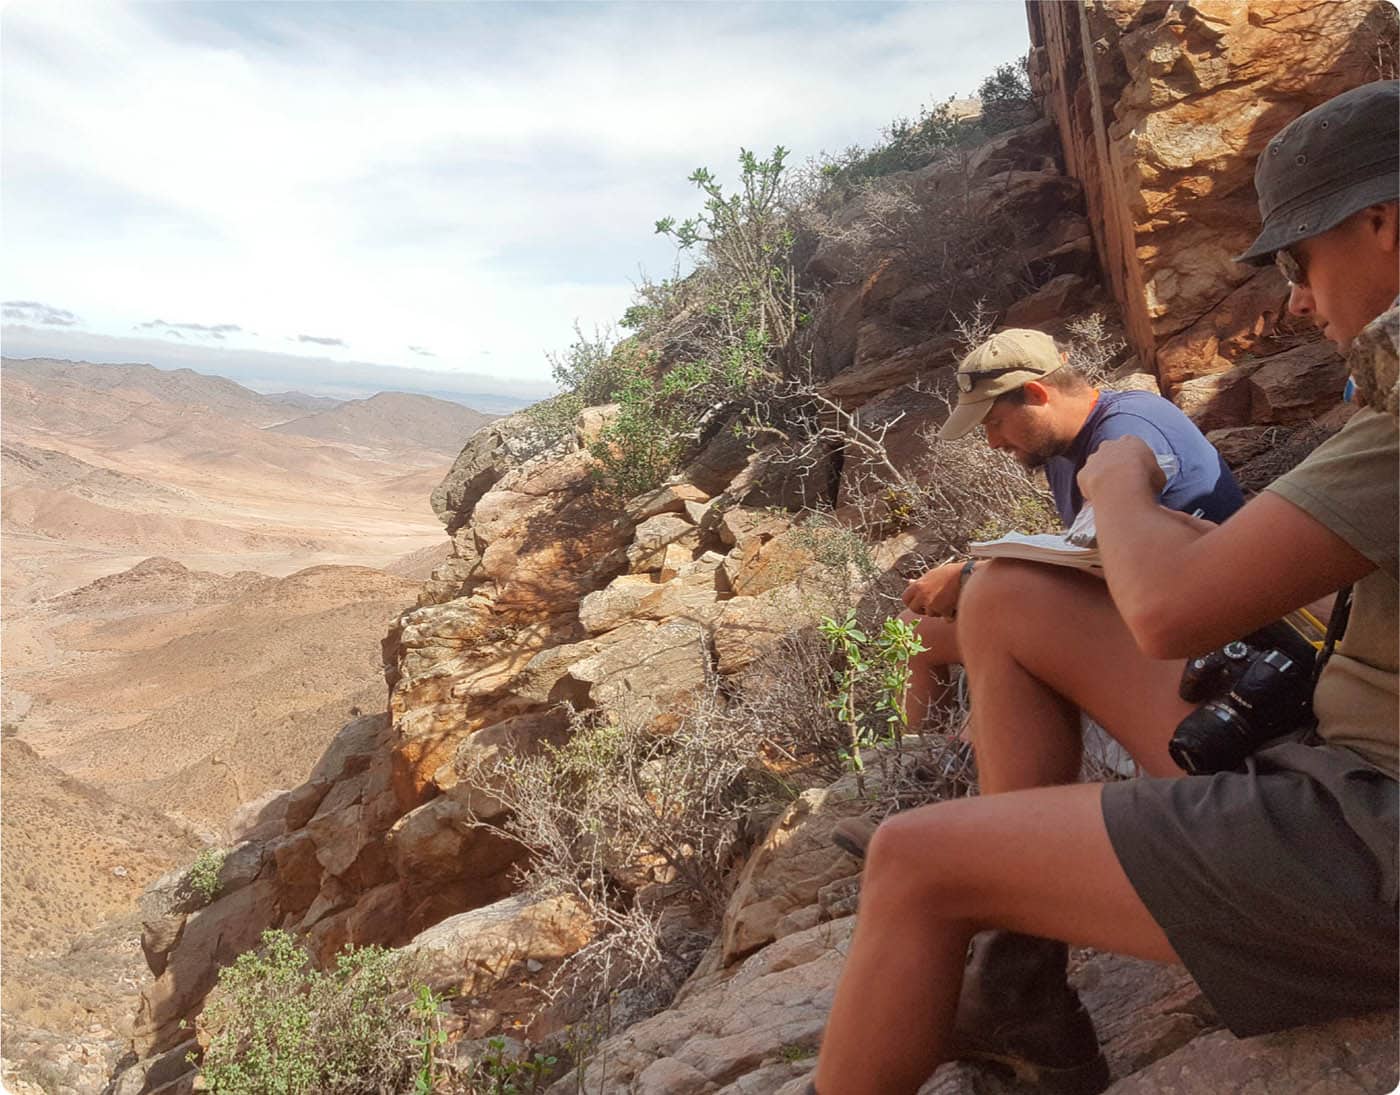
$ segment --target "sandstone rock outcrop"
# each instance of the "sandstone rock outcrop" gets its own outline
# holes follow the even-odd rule
[[[1082,182],[1098,260],[1118,305],[1132,350],[1158,373],[1164,391],[1216,425],[1297,421],[1287,416],[1306,413],[1290,395],[1282,411],[1256,407],[1252,392],[1240,392],[1238,378],[1215,385],[1203,380],[1263,362],[1299,341],[1285,314],[1286,285],[1272,268],[1257,270],[1231,261],[1252,240],[1258,221],[1252,179],[1254,161],[1269,138],[1290,119],[1340,92],[1379,77],[1377,58],[1395,54],[1396,9],[1382,0],[1344,0],[1162,4],[1120,0],[1091,0],[1085,3],[1029,3],[1033,83],[1059,133],[1067,173]]]

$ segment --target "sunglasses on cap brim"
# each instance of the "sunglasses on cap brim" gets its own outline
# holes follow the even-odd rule
[[[958,390],[965,394],[972,393],[978,383],[1005,375],[1017,372],[1027,371],[1024,364],[1010,367],[973,372],[960,372],[955,373]]]

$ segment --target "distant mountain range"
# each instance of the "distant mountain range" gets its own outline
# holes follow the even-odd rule
[[[327,409],[269,428],[277,432],[363,445],[368,438],[382,439],[388,445],[399,439],[412,438],[415,445],[455,455],[461,448],[466,437],[497,416],[483,414],[460,405],[426,396],[401,393],[380,393],[368,398],[341,402]]]
[[[54,359],[5,359],[0,362],[9,413],[63,435],[85,434],[128,418],[144,404],[193,407],[257,428],[378,450],[425,449],[455,456],[470,435],[497,415],[480,412],[457,402],[401,392],[382,392],[364,399],[341,400],[294,391],[272,394],[258,393],[231,380],[186,369],[166,370],[143,364],[110,365],[68,362]]]

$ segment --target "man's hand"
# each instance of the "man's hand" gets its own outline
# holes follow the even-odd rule
[[[903,603],[912,611],[922,615],[951,618],[955,615],[960,591],[962,562],[953,561],[937,567],[909,583],[902,596]]]
[[[1125,436],[1103,442],[1087,460],[1077,476],[1077,483],[1086,500],[1094,503],[1097,495],[1116,489],[1140,489],[1156,497],[1166,486],[1166,476],[1157,461],[1155,453],[1140,437]]]

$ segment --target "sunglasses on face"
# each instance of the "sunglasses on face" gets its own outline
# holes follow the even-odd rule
[[[1276,267],[1279,271],[1292,286],[1306,287],[1307,281],[1307,274],[1305,264],[1299,255],[1287,248],[1283,248],[1275,252],[1274,258]]]
[[[992,379],[1015,372],[1025,371],[1026,367],[1023,364],[1005,368],[974,372],[956,372],[956,383],[959,391],[966,394],[971,393],[979,382]]]

